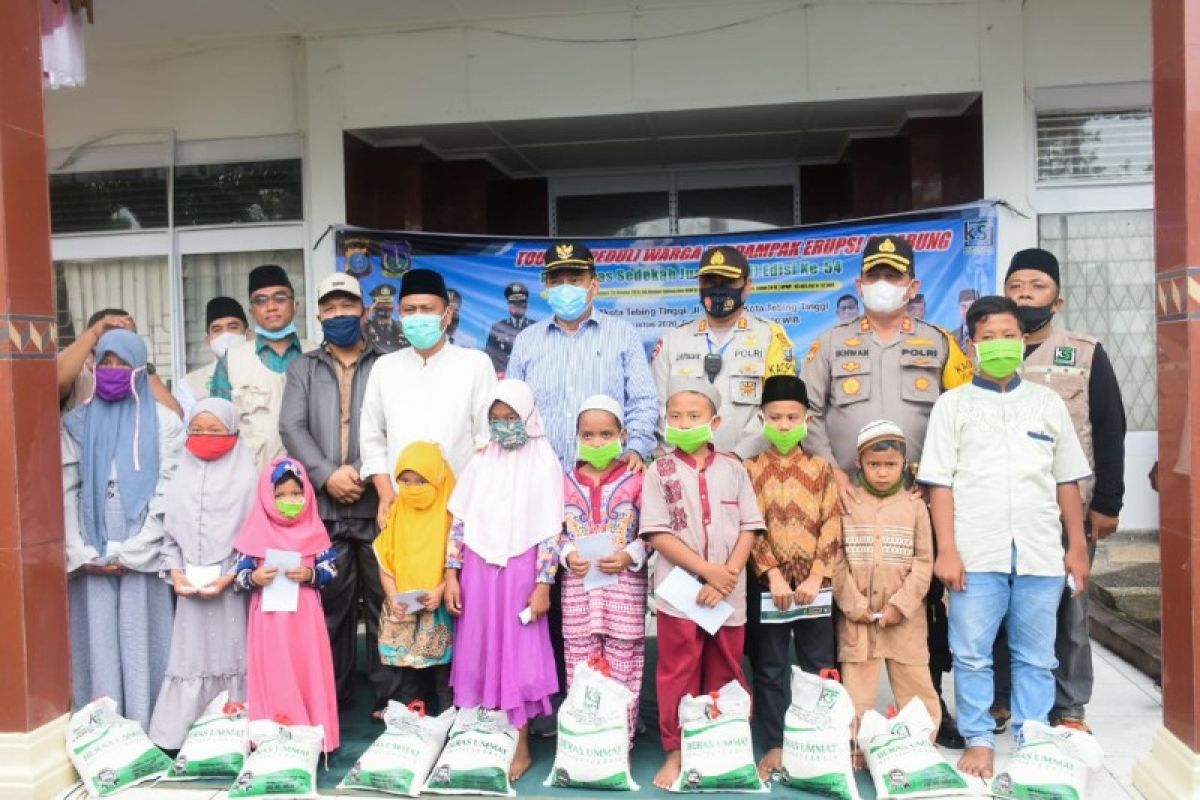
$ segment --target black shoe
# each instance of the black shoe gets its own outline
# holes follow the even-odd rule
[[[959,732],[955,720],[946,714],[943,718],[938,730],[937,735],[935,740],[937,745],[948,749],[957,750],[965,750],[966,744],[964,739]]]
[[[1004,733],[1007,729],[1009,721],[1011,718],[1011,711],[1005,707],[993,706],[990,711],[990,715],[994,721],[993,733],[998,735]]]

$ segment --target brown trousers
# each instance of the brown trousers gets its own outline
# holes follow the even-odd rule
[[[900,663],[891,659],[886,659],[889,682],[898,708],[902,708],[914,698],[918,698],[926,707],[933,722],[933,739],[940,724],[941,712],[939,700],[933,686],[928,664],[917,665]],[[855,706],[856,717],[860,719],[866,710],[875,708],[881,672],[885,659],[874,658],[859,662],[844,662],[841,666],[842,682]]]

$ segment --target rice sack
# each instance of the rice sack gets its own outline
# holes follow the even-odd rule
[[[515,796],[508,775],[516,752],[518,732],[509,722],[506,712],[475,707],[460,710],[450,730],[448,741],[426,782],[423,791],[436,794],[467,794]]]
[[[543,785],[598,790],[635,790],[639,788],[629,771],[629,750],[628,709],[634,698],[627,688],[607,675],[607,664],[599,660],[593,664],[580,662],[575,668],[572,686],[558,713],[558,734],[554,765]]]
[[[285,725],[279,722],[267,720],[255,720],[249,723],[249,735],[256,746],[229,791],[229,798],[286,798],[298,800],[316,798],[316,770],[323,749],[324,733],[322,726]]]
[[[864,712],[860,725],[858,739],[874,783],[878,800],[890,800],[894,798],[923,798],[952,796],[973,792],[964,776],[944,760],[930,739],[934,726],[921,700],[914,698],[891,720],[872,710]]]
[[[191,726],[184,742],[167,775],[165,780],[192,780],[201,778],[224,777],[234,780],[243,767],[250,748],[246,708],[243,703],[229,702],[227,691],[223,691],[214,698]]]
[[[384,715],[386,730],[360,757],[338,785],[338,789],[367,789],[414,797],[418,795],[442,749],[457,712],[453,707],[436,717],[426,716],[423,702],[415,702],[407,707],[398,702],[390,701]]]
[[[855,781],[852,758],[851,730],[855,715],[853,702],[840,682],[805,672],[793,665],[791,679],[791,702],[785,716],[782,759],[783,767],[774,778],[781,784],[816,796],[833,800],[861,800]]]
[[[1102,767],[1103,752],[1095,737],[1087,732],[1061,727],[1052,728],[1035,721],[1025,722],[1022,731],[1024,744],[1012,754],[1004,768],[992,780],[990,789],[994,797],[1029,800],[1084,800],[1091,772]]]
[[[759,777],[753,753],[749,717],[752,698],[737,681],[731,681],[717,692],[697,697],[687,695],[680,701],[679,714],[681,729],[681,774],[670,790],[676,792],[769,792]]]
[[[90,703],[71,715],[65,734],[65,741],[69,757],[80,777],[89,796],[93,798],[106,797],[139,784],[161,778],[171,766],[171,759],[150,740],[138,722],[124,718],[117,711],[117,703],[105,696]]]

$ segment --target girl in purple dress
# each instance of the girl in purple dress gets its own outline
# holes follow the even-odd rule
[[[511,724],[519,730],[518,746],[509,777],[516,781],[532,764],[527,737],[529,719],[552,714],[551,696],[559,689],[546,616],[558,561],[558,542],[563,520],[563,475],[557,458],[547,439],[529,387],[519,380],[503,380],[496,385],[489,402],[490,443],[469,462],[447,506],[454,519],[447,553],[445,603],[450,613],[457,616],[451,678],[456,706],[505,710]]]

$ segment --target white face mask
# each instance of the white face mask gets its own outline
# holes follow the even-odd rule
[[[245,336],[240,334],[229,332],[225,332],[210,340],[210,347],[218,358],[225,356],[230,348],[246,340]]]
[[[862,294],[864,303],[867,309],[879,313],[887,313],[894,312],[906,304],[905,296],[911,284],[897,285],[882,280],[862,285]]]

